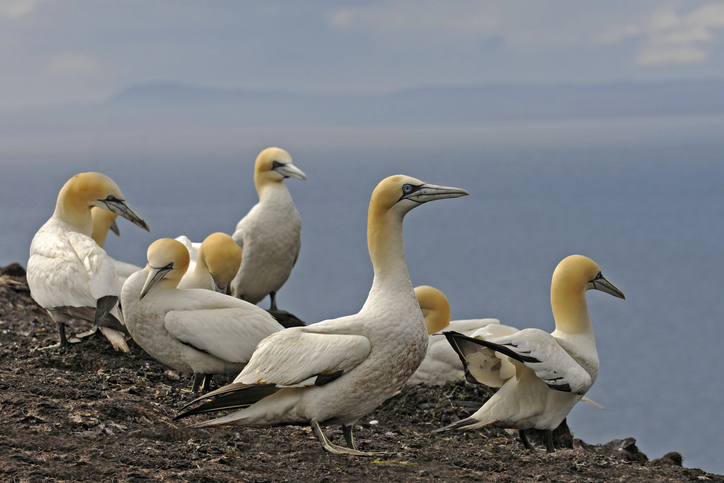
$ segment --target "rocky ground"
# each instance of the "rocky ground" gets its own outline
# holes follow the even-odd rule
[[[632,437],[593,447],[573,438],[565,427],[557,434],[557,453],[526,452],[515,436],[496,430],[431,434],[432,430],[473,413],[490,393],[485,387],[462,384],[439,387],[414,386],[403,389],[356,426],[355,436],[361,450],[387,452],[384,456],[369,458],[333,455],[324,451],[308,427],[286,427],[263,430],[239,428],[207,430],[188,428],[189,421],[173,421],[178,409],[194,397],[188,390],[190,379],[159,364],[131,342],[131,354],[115,353],[105,339],[97,335],[64,349],[37,350],[57,342],[57,331],[51,319],[30,297],[22,267],[14,265],[0,269],[0,480],[19,482],[50,481],[243,481],[247,482],[282,481],[416,481],[567,482],[608,481],[644,482],[661,481],[724,481],[723,476],[683,467],[680,454],[673,452],[651,462],[638,450]],[[344,442],[339,428],[327,428],[327,434],[337,443]],[[79,332],[88,327],[74,326]]]

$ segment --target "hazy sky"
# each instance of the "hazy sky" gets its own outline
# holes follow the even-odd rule
[[[108,2],[95,0],[0,0],[0,108],[100,101],[138,82],[174,81],[228,88],[287,90],[301,92],[385,92],[423,85],[461,85],[491,82],[602,82],[612,80],[656,80],[724,77],[724,1],[691,0],[666,2],[654,0],[583,2],[579,0],[479,1],[384,0],[363,2],[339,1],[266,1],[128,0]]]

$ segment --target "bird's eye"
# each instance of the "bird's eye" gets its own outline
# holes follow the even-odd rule
[[[405,184],[402,188],[404,194],[409,194],[413,192],[413,187],[409,184]]]
[[[118,201],[118,200],[114,195],[110,194],[105,200],[111,202]]]

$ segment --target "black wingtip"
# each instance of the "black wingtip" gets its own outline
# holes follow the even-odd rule
[[[182,412],[173,418],[175,420],[198,414],[225,410],[242,409],[249,406],[262,399],[278,391],[280,389],[273,384],[251,385],[240,383],[232,383],[193,400],[181,408]],[[193,409],[186,411],[182,411],[192,405],[200,401],[210,399],[210,400]]]

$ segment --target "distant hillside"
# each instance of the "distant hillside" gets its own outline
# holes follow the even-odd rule
[[[724,114],[724,80],[708,81],[685,81],[661,83],[618,83],[594,85],[485,85],[466,87],[443,87],[421,88],[382,95],[325,95],[267,91],[225,90],[174,83],[162,83],[135,85],[108,100],[106,106],[149,110],[210,110],[220,116],[232,116],[236,121],[270,123],[396,123],[455,124],[507,120],[684,115]]]

